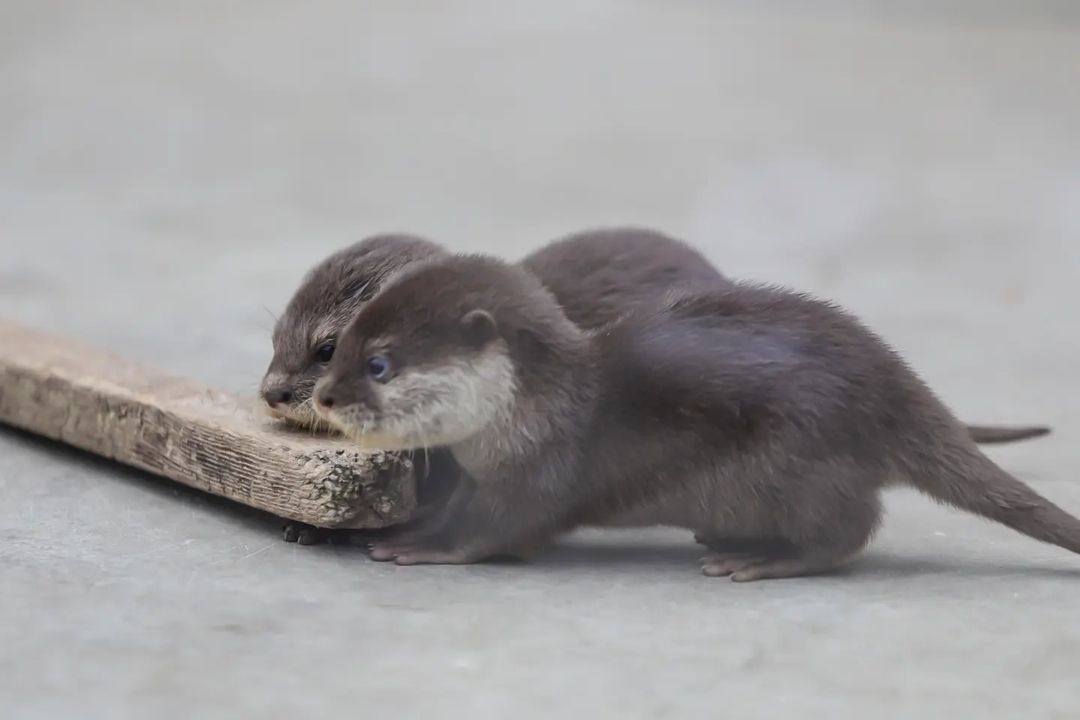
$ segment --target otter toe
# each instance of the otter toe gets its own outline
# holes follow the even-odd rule
[[[759,556],[736,553],[711,553],[701,558],[701,569],[703,574],[709,577],[724,577],[736,574],[759,563],[765,562],[766,558]]]

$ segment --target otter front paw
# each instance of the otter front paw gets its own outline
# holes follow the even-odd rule
[[[378,536],[371,537],[367,543],[370,557],[375,560],[382,561],[393,560],[399,552],[403,552],[411,548],[423,545],[438,545],[437,539],[439,534],[437,529],[414,525],[388,529]]]
[[[394,559],[395,564],[403,566],[425,564],[467,564],[479,562],[485,558],[481,555],[469,551],[464,549],[415,548],[398,554]]]
[[[295,521],[289,521],[282,527],[282,537],[285,542],[296,543],[302,545],[318,545],[328,543],[332,545],[346,545],[350,543],[351,537],[351,530],[334,530],[321,528]]]
[[[465,564],[477,562],[484,559],[484,555],[470,550],[464,547],[443,546],[421,542],[409,543],[388,541],[372,543],[370,547],[370,558],[381,562],[392,561],[399,565],[438,564]]]
[[[300,522],[290,521],[283,526],[282,530],[283,540],[289,543],[297,543],[301,545],[313,545],[322,544],[328,541],[329,532],[320,528]]]

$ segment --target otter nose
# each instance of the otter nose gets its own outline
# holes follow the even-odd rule
[[[334,396],[328,388],[321,388],[316,392],[315,401],[319,406],[329,409],[333,407],[336,401]]]
[[[281,387],[274,387],[265,391],[263,395],[265,402],[271,407],[275,407],[278,405],[288,403],[292,396],[291,392],[287,388]]]

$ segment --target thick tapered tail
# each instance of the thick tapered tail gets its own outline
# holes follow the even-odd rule
[[[909,475],[912,485],[936,500],[993,520],[1040,541],[1050,543],[1080,554],[1080,520],[1040,495],[1033,489],[997,466],[975,448],[954,451],[944,463],[940,460]]]
[[[993,426],[967,425],[966,429],[972,441],[982,444],[1004,444],[1048,435],[1051,431],[1049,427],[1041,426]]]

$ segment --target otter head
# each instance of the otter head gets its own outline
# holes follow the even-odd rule
[[[260,387],[260,394],[272,416],[286,419],[305,427],[318,427],[324,425],[313,410],[311,401],[313,389],[335,353],[339,336],[359,308],[372,297],[387,277],[415,262],[445,252],[438,245],[419,238],[403,235],[380,235],[365,239],[326,258],[307,274],[275,326],[272,339],[274,354]]]
[[[340,339],[336,354],[315,392],[315,410],[332,425],[371,449],[410,449],[458,444],[490,428],[508,428],[521,393],[530,391],[535,371],[550,354],[543,347],[566,332],[578,333],[535,277],[515,266],[481,256],[454,256],[425,262],[402,274],[359,312]]]

